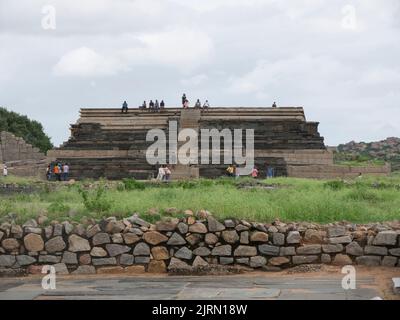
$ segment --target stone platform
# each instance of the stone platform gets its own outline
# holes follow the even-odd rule
[[[147,179],[153,177],[157,174],[157,165],[149,165],[146,159],[146,150],[153,142],[146,142],[146,135],[149,129],[161,129],[169,139],[168,129],[171,121],[176,121],[178,125],[178,130],[190,128],[198,132],[202,129],[242,129],[254,129],[255,165],[260,169],[260,176],[265,176],[265,162],[275,167],[276,175],[283,176],[288,174],[288,166],[304,166],[313,165],[324,166],[333,164],[332,154],[326,149],[323,138],[318,131],[318,122],[310,122],[306,120],[303,108],[299,107],[261,108],[240,107],[236,108],[220,107],[207,110],[174,108],[167,108],[157,113],[148,110],[130,109],[127,114],[122,114],[120,109],[81,109],[79,121],[71,126],[71,138],[58,148],[49,152],[49,156],[63,162],[69,162],[71,169],[71,177],[76,179],[104,177],[110,179],[119,179],[127,177],[133,177],[137,179]],[[203,165],[194,163],[189,165],[178,164],[172,167],[172,179],[178,179],[203,177],[214,178],[225,174],[226,164],[217,165],[213,164]],[[223,155],[223,139],[221,139],[220,151]]]

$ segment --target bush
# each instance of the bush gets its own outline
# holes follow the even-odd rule
[[[104,195],[104,194],[106,190],[104,186],[105,185],[99,185],[95,190],[90,192],[80,187],[78,191],[82,198],[83,202],[84,205],[87,210],[94,212],[94,211],[99,212],[106,212],[110,210],[112,206],[112,201],[108,200]]]
[[[123,182],[125,190],[144,190],[146,187],[145,183],[140,181],[138,181],[132,178],[126,178],[121,182]]]
[[[70,206],[67,205],[61,202],[54,202],[50,204],[47,209],[49,213],[64,213],[70,211]]]
[[[344,181],[340,180],[332,180],[324,183],[323,186],[326,188],[330,188],[332,190],[340,190],[344,188],[345,186],[345,185]]]

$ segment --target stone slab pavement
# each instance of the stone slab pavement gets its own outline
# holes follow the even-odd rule
[[[379,272],[363,272],[357,276],[356,289],[352,290],[344,290],[340,284],[344,275],[339,272],[300,274],[274,273],[254,273],[235,275],[213,276],[180,276],[158,275],[102,275],[80,276],[58,276],[55,290],[44,290],[41,286],[42,276],[33,276],[14,278],[0,278],[0,300],[81,300],[101,299],[134,300],[190,300],[194,299],[245,300],[273,299],[284,300],[367,300],[377,297],[385,299],[396,299],[400,297],[394,295],[390,286],[392,273],[386,277]],[[400,274],[398,267],[395,273]]]

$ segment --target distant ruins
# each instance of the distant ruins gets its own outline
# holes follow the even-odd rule
[[[285,176],[319,178],[347,177],[360,175],[358,173],[386,174],[389,168],[385,167],[368,167],[354,169],[334,165],[332,153],[327,150],[318,131],[318,122],[307,121],[302,107],[256,108],[240,107],[242,108],[212,108],[206,111],[197,109],[167,108],[155,113],[148,110],[130,109],[128,113],[122,114],[120,109],[80,109],[81,118],[71,126],[71,138],[58,148],[48,152],[49,156],[63,162],[69,162],[71,169],[71,177],[76,179],[104,177],[110,179],[133,177],[137,179],[148,179],[156,175],[158,165],[150,165],[146,160],[146,150],[154,142],[146,142],[146,135],[149,129],[162,129],[168,138],[169,121],[178,122],[178,129],[191,128],[197,131],[201,129],[254,129],[254,155],[255,165],[260,169],[260,177],[265,177],[265,164],[273,166],[277,176]],[[226,164],[194,164],[186,165],[178,164],[172,167],[172,179],[178,179],[202,177],[212,178],[225,175]],[[220,151],[222,156],[224,144],[221,140]]]
[[[38,149],[27,143],[23,139],[3,130],[0,134],[0,169],[2,169],[4,164],[7,165],[9,173],[18,176],[33,176],[44,177],[48,161],[46,155],[42,153]]]

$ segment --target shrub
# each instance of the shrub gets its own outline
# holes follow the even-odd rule
[[[106,212],[110,210],[112,206],[112,201],[108,200],[104,195],[104,194],[106,190],[104,186],[105,185],[99,185],[95,190],[90,192],[80,187],[78,191],[82,198],[85,208],[90,211]]]
[[[50,204],[47,209],[49,213],[64,213],[70,211],[70,206],[67,205],[62,202],[54,202]]]
[[[344,188],[345,186],[345,185],[344,181],[340,180],[332,180],[324,183],[323,186],[326,188],[330,188],[332,190],[340,190]]]
[[[145,183],[134,179],[132,178],[126,178],[122,181],[123,183],[126,191],[127,190],[144,190],[146,187]]]

